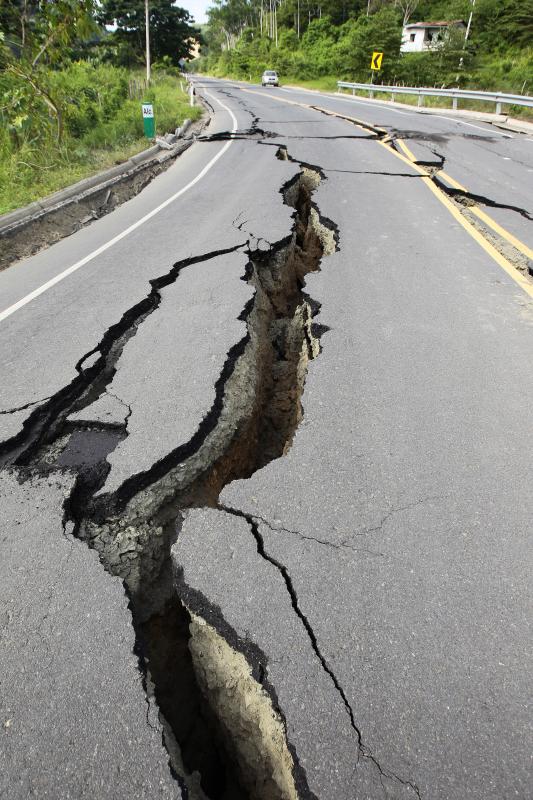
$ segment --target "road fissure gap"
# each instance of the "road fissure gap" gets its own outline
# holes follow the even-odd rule
[[[218,735],[216,722],[198,694],[193,691],[194,677],[188,655],[188,615],[174,594],[170,564],[170,548],[176,536],[176,524],[183,508],[216,504],[220,491],[231,480],[248,477],[271,460],[285,454],[302,416],[301,399],[308,360],[319,354],[319,336],[324,331],[312,322],[318,308],[303,292],[305,274],[317,268],[324,252],[333,252],[336,246],[336,232],[330,222],[323,223],[310,197],[322,178],[315,172],[306,168],[284,188],[285,201],[296,209],[292,236],[266,253],[250,251],[246,279],[256,289],[253,304],[247,312],[248,340],[236,363],[236,369],[247,362],[254,363],[256,388],[253,408],[218,459],[206,467],[192,483],[180,488],[158,508],[155,521],[160,529],[158,561],[159,569],[154,572],[144,568],[143,560],[154,562],[153,538],[147,550],[139,552],[139,580],[130,581],[129,566],[119,557],[113,566],[130,587],[135,628],[158,705],[173,737],[179,742],[186,771],[199,771],[203,789],[210,798],[224,797],[219,788],[224,782],[236,799],[243,791],[238,768],[226,758],[222,765],[216,758],[223,746]],[[81,517],[78,532],[103,554],[110,554],[128,519],[127,503],[121,514],[107,525]],[[196,696],[195,713],[184,713],[183,692],[185,685],[188,698]],[[203,731],[189,730],[184,735],[184,727],[194,718],[201,718]],[[93,507],[99,520],[102,514],[101,500]],[[207,734],[210,742],[197,743],[202,734]],[[238,377],[232,392],[241,390]],[[177,671],[181,674],[177,683],[173,679]],[[176,652],[181,660],[176,671]],[[84,509],[88,499],[80,497]],[[198,753],[206,757],[199,764]],[[140,491],[151,491],[144,484]],[[106,500],[113,506],[113,497]]]
[[[247,313],[248,339],[233,374],[242,366],[253,364],[255,385],[253,408],[219,458],[208,466],[192,483],[181,488],[158,509],[156,519],[161,531],[159,559],[161,568],[131,594],[136,631],[144,651],[157,702],[181,747],[186,767],[196,767],[202,775],[202,786],[210,797],[219,797],[215,783],[220,779],[220,764],[209,776],[209,765],[197,765],[189,746],[192,736],[182,736],[180,725],[183,715],[182,685],[178,686],[168,679],[176,673],[175,652],[180,652],[179,642],[184,643],[184,610],[175,596],[170,569],[170,548],[176,536],[176,524],[183,508],[216,504],[221,490],[231,480],[248,477],[270,461],[286,453],[302,415],[301,400],[308,361],[320,353],[319,337],[324,329],[312,322],[319,308],[303,291],[305,274],[318,268],[323,252],[333,252],[336,247],[336,232],[330,221],[322,221],[311,200],[312,193],[321,180],[319,174],[305,167],[300,174],[284,188],[285,201],[296,209],[293,231],[289,239],[274,247],[266,254],[260,251],[251,252],[245,278],[256,289],[253,304]],[[84,523],[83,527],[98,549],[109,552],[114,544],[97,541],[103,526]],[[203,710],[205,727],[215,743],[211,754],[222,746],[209,711]],[[230,764],[229,778],[233,798],[242,788],[238,768]],[[118,517],[104,533],[116,541],[119,530],[124,528],[124,517]],[[140,572],[147,576],[149,572],[142,567],[143,555],[152,563],[154,555],[150,545],[140,556]],[[188,697],[192,696],[190,664],[180,666],[180,673],[189,677]],[[238,375],[236,383],[229,391],[241,392]],[[245,369],[243,375],[249,381],[250,370]],[[168,643],[174,640],[175,644],[169,654]],[[180,649],[187,661],[188,648]],[[97,503],[97,515],[102,515]]]
[[[153,281],[151,293],[108,331],[99,346],[78,361],[78,378],[33,413],[21,436],[4,448],[4,457],[24,475],[36,470],[42,473],[68,468],[78,473],[75,488],[65,504],[65,533],[75,535],[97,551],[107,572],[122,579],[130,601],[137,650],[148,696],[153,697],[159,709],[172,770],[184,778],[190,797],[200,800],[240,800],[249,797],[238,764],[225,748],[218,724],[198,687],[188,647],[190,617],[175,594],[169,553],[186,507],[216,506],[221,489],[232,480],[247,477],[288,450],[303,414],[301,402],[308,362],[320,353],[320,337],[326,328],[313,322],[319,307],[304,291],[306,274],[319,268],[322,256],[336,250],[338,235],[334,224],[322,218],[311,197],[323,177],[318,171],[304,165],[298,175],[281,188],[285,202],[294,209],[292,233],[265,252],[248,249],[249,260],[244,278],[255,288],[254,298],[241,316],[247,324],[247,335],[228,356],[211,427],[189,452],[174,451],[168,461],[131,480],[126,491],[95,497],[110,470],[106,457],[127,434],[127,419],[131,410],[124,405],[124,423],[113,426],[69,422],[67,417],[108,391],[126,341],[159,305],[159,290],[176,278],[183,266],[202,261],[201,257],[177,264],[164,278]],[[251,398],[244,411],[226,431],[223,416],[235,415],[236,402],[242,395]],[[286,148],[279,148],[278,157],[287,160]],[[186,481],[173,477],[185,469]]]
[[[244,248],[246,241],[233,247],[209,252],[176,262],[168,272],[150,281],[151,291],[137,303],[126,311],[118,322],[109,327],[98,344],[79,359],[75,366],[77,376],[66,386],[40,404],[24,423],[19,433],[0,444],[0,465],[9,464],[25,467],[39,462],[43,448],[56,442],[68,427],[66,420],[70,414],[86,407],[102,394],[111,383],[116,370],[116,365],[126,344],[136,333],[139,327],[159,306],[161,298],[160,291],[175,282],[183,269]],[[84,366],[85,362],[89,362],[89,366]]]
[[[460,212],[482,235],[485,239],[519,271],[533,278],[533,263],[531,259],[471,213],[469,209],[480,205],[486,207],[513,211],[529,221],[533,219],[531,213],[522,207],[497,202],[488,197],[465,190],[450,187],[438,176],[445,164],[446,158],[443,154],[431,149],[438,161],[413,160],[413,165],[422,168],[433,183],[444,195],[450,197]],[[373,138],[392,149],[405,159],[397,145],[397,141],[411,138],[421,140],[441,141],[445,137],[429,136],[420,132],[400,131],[394,128],[387,130],[337,112],[330,111],[318,106],[310,106],[315,110],[328,116],[339,117],[374,134]],[[462,134],[463,138],[482,139],[488,138],[473,134]],[[398,175],[398,177],[409,177],[406,175]]]

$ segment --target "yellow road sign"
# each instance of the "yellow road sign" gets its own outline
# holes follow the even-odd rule
[[[371,64],[371,69],[379,71],[381,69],[383,57],[383,52],[374,51],[372,55]]]

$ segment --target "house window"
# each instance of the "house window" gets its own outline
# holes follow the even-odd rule
[[[410,35],[410,41],[413,42],[415,41],[416,35],[417,34],[413,33],[411,34]]]

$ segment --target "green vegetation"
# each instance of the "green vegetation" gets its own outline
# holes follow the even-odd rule
[[[117,63],[130,66],[144,62],[145,34],[145,0],[99,0],[96,18],[101,25],[116,25],[114,32],[106,37],[106,41],[102,45],[107,59],[111,58]],[[187,11],[173,4],[173,0],[149,0],[152,60],[157,61],[165,60],[167,64],[178,65],[180,59],[188,57],[190,50],[189,38],[199,35],[198,31],[190,26],[192,19]]]
[[[54,124],[43,108],[37,109],[39,98],[19,97],[13,90],[6,92],[6,76],[0,77],[0,92],[17,98],[16,106],[3,109],[4,124],[0,132],[0,214],[14,209],[124,160],[147,147],[149,143],[143,135],[141,101],[153,102],[158,132],[173,131],[187,117],[197,119],[201,112],[198,107],[190,108],[187,94],[181,91],[177,77],[157,73],[147,89],[142,74],[133,74],[122,68],[74,62],[65,70],[55,73],[51,85],[61,100],[64,111],[64,128],[61,142],[57,141]]]
[[[189,107],[187,95],[180,89],[177,62],[189,50],[187,40],[194,32],[187,23],[188,13],[172,5],[171,0],[153,0],[153,78],[148,86],[141,70],[144,15],[141,21],[138,12],[143,0],[128,3],[137,16],[116,18],[117,27],[111,34],[102,24],[102,14],[110,14],[111,2],[97,3],[93,0],[0,0],[0,213],[25,205],[73,182],[128,158],[149,145],[143,134],[141,101],[153,102],[158,134],[174,130],[187,117],[198,118],[201,110]],[[125,27],[136,36],[135,41],[123,34]],[[117,15],[124,3],[114,2]]]
[[[192,68],[214,75],[256,80],[265,68],[277,69],[285,82],[306,82],[319,88],[333,88],[339,79],[370,83],[370,59],[373,49],[385,52],[382,71],[375,77],[379,82],[420,86],[472,86],[480,89],[527,93],[533,91],[533,0],[477,0],[474,6],[470,0],[319,0],[314,5],[298,0],[218,0],[209,11],[210,25],[205,34],[206,46]],[[451,29],[431,52],[400,54],[403,21],[467,20],[473,10],[470,36],[466,44],[464,29]]]

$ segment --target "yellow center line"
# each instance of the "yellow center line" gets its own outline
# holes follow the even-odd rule
[[[352,122],[357,127],[366,132],[368,132],[369,126],[359,119],[348,115],[335,112],[318,106],[287,99],[273,95],[269,95],[269,99],[295,106],[301,107],[313,111],[323,112],[328,115]],[[238,87],[243,92],[258,95],[264,98],[266,93],[255,90]],[[382,133],[386,133],[385,129],[371,126],[377,132]]]
[[[533,260],[533,250],[527,245],[498,223],[487,213],[476,206],[469,206],[468,210],[475,215],[500,236],[529,258]],[[438,170],[438,175],[454,188],[467,193],[468,189],[442,170]],[[416,158],[412,152],[402,139],[398,139],[397,143],[407,156],[414,162]]]
[[[413,162],[416,162],[416,158],[414,154],[401,138],[396,140],[396,141],[398,145],[403,151],[408,158],[409,159]]]
[[[443,170],[439,170],[438,173],[442,178],[454,188],[464,192],[468,192],[468,189],[460,183],[453,178],[447,173]]]
[[[487,253],[529,296],[533,299],[533,284],[507,259],[469,222],[457,207],[433,182],[431,178],[424,170],[388,145],[380,142],[385,148],[418,171],[421,175],[424,183],[469,234]]]
[[[495,231],[499,235],[504,238],[518,250],[529,258],[533,260],[533,250],[507,230],[500,225],[491,217],[487,213],[475,206],[468,208],[473,213],[487,225]]]
[[[405,155],[397,151],[386,141],[380,140],[379,144],[396,157],[420,174],[423,182],[463,228],[529,297],[533,298],[533,284],[480,233],[467,219],[442,190],[438,188],[426,170],[415,163],[416,159],[413,153],[402,140],[397,140]],[[271,95],[271,99],[288,104],[305,108],[314,111],[323,112],[329,115],[348,120],[363,130],[368,130],[369,125],[354,117],[332,111],[320,107],[286,99]],[[475,207],[470,208],[474,212],[491,226],[496,231],[501,230],[501,235],[526,255],[532,252],[526,245],[500,226],[486,214]],[[453,185],[463,191],[467,190],[441,171],[440,174]],[[244,92],[265,97],[265,93],[249,89],[239,88]],[[384,129],[374,128],[382,132]]]

